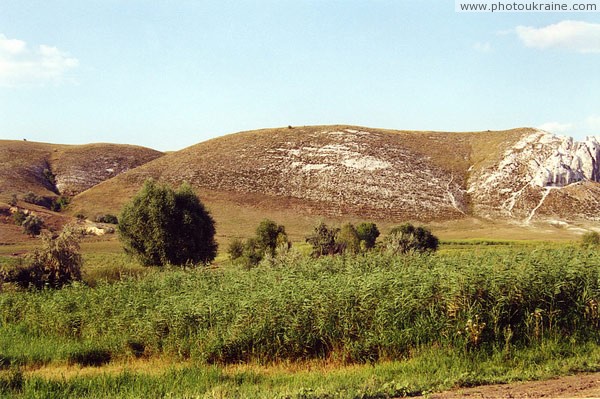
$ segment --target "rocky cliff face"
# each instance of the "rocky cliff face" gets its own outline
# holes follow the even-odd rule
[[[471,196],[475,213],[486,217],[503,216],[512,217],[527,222],[540,215],[562,217],[560,210],[555,203],[558,197],[562,197],[563,205],[563,213],[568,214],[569,201],[575,204],[579,201],[573,190],[565,190],[559,194],[562,189],[572,185],[598,181],[600,177],[600,143],[597,137],[588,137],[584,141],[578,142],[569,137],[559,136],[540,130],[536,130],[526,134],[515,144],[506,151],[497,165],[472,173],[469,183],[468,191]],[[589,209],[577,209],[577,216],[597,219],[599,204],[593,204]]]

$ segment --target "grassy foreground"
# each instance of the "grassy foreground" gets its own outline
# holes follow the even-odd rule
[[[533,378],[600,368],[599,329],[600,261],[594,251],[563,247],[514,248],[502,247],[451,251],[431,256],[395,257],[379,254],[314,260],[293,252],[248,271],[231,266],[217,269],[175,270],[125,276],[115,283],[96,281],[95,286],[75,285],[59,291],[0,292],[0,378],[0,392],[6,396],[45,397],[223,397],[373,398],[411,395],[450,387]],[[184,367],[151,374],[132,371],[58,379],[48,378],[26,371],[55,365],[94,366],[137,359],[159,359],[186,363]],[[300,365],[295,373],[283,366]]]

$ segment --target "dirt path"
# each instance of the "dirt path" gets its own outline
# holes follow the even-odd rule
[[[471,388],[464,388],[430,395],[430,399],[447,399],[470,398],[476,399],[485,398],[509,398],[513,399],[530,398],[600,398],[600,373],[594,373],[590,374],[581,374],[542,381],[524,382],[501,385],[490,385]]]

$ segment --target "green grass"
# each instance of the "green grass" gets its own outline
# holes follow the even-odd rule
[[[538,378],[584,370],[598,370],[600,355],[600,310],[600,260],[596,251],[562,245],[470,245],[429,256],[391,256],[373,253],[363,256],[343,256],[313,259],[294,251],[278,259],[265,261],[258,267],[247,271],[231,265],[190,270],[141,268],[123,254],[109,250],[85,254],[85,275],[94,277],[92,285],[78,284],[59,290],[0,292],[0,361],[9,382],[11,367],[32,368],[65,365],[101,365],[105,363],[160,358],[194,365],[156,375],[133,373],[88,376],[59,381],[28,374],[18,391],[25,397],[82,396],[155,397],[170,391],[177,397],[274,397],[259,392],[274,392],[283,397],[383,397],[388,389],[393,395],[525,378]],[[322,384],[323,372],[265,372],[259,367],[231,371],[231,365],[291,365],[313,363],[333,365]]]

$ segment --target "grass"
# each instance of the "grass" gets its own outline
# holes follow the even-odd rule
[[[416,394],[460,386],[538,378],[600,369],[600,314],[600,260],[595,251],[556,243],[548,244],[495,241],[446,242],[436,255],[399,257],[377,254],[313,259],[295,251],[247,271],[224,262],[219,268],[185,270],[141,268],[124,255],[112,241],[98,240],[85,244],[85,275],[89,284],[77,284],[58,291],[0,291],[0,396],[47,397],[201,397],[373,398]],[[126,365],[155,364],[156,373]]]

